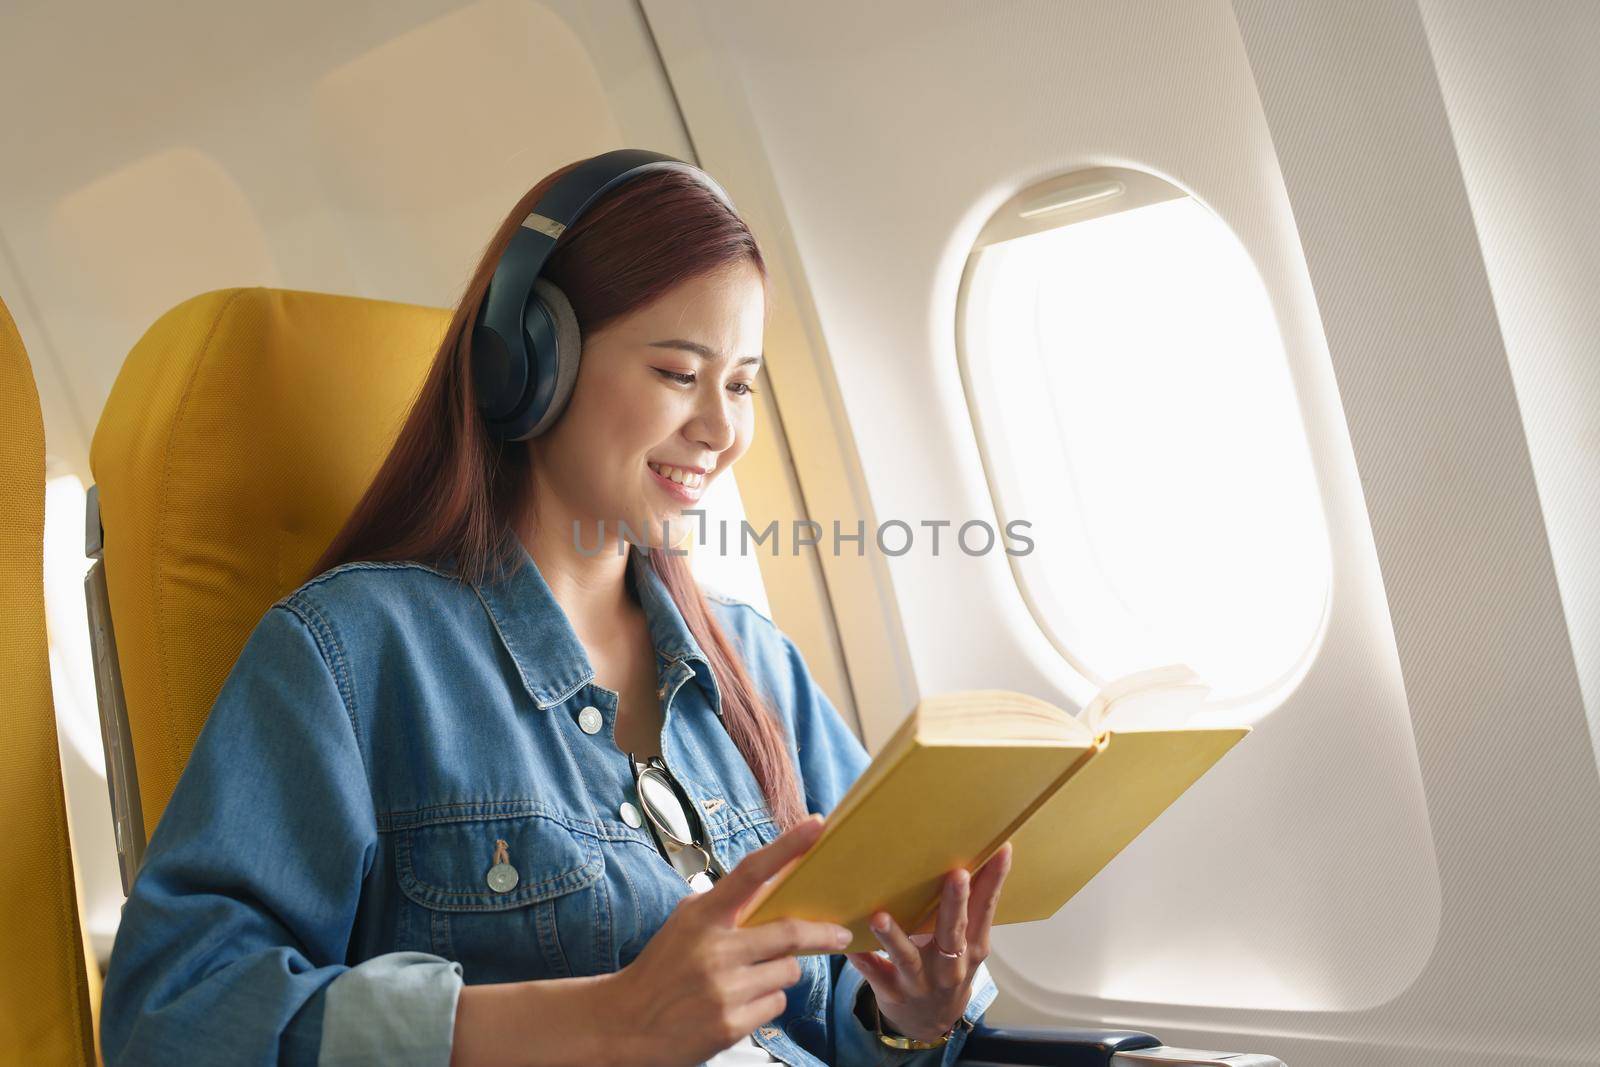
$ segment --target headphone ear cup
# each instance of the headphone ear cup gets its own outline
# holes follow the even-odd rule
[[[533,283],[533,298],[543,305],[553,325],[556,345],[555,359],[556,377],[549,405],[529,432],[528,437],[538,436],[550,428],[559,417],[569,400],[575,384],[581,352],[581,337],[576,314],[570,302],[560,288],[542,277]]]

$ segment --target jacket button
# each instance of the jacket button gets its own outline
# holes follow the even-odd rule
[[[519,879],[519,875],[515,867],[508,863],[502,862],[494,865],[487,874],[486,879],[488,885],[496,893],[506,893],[515,887]]]
[[[642,826],[642,819],[639,811],[631,802],[623,801],[619,809],[622,819],[630,826],[636,828]]]
[[[596,734],[601,728],[603,721],[600,713],[594,706],[586,706],[579,712],[578,721],[581,729],[588,734]]]

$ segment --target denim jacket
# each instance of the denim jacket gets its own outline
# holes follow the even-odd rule
[[[648,827],[623,820],[623,802],[637,803],[631,765],[613,739],[618,694],[597,685],[584,649],[530,556],[522,549],[518,567],[477,586],[420,563],[350,563],[328,570],[271,606],[250,636],[211,710],[149,847],[124,909],[103,992],[102,1039],[106,1063],[448,1064],[461,986],[614,972],[635,958],[690,888],[659,850]],[[729,868],[779,834],[756,781],[720,720],[720,697],[707,660],[652,567],[633,567],[657,657],[664,716],[660,753],[695,804],[718,858]],[[783,721],[809,812],[828,813],[870,760],[812,677],[794,643],[765,616],[743,602],[712,597],[712,609]],[[938,1050],[905,1051],[883,1046],[853,1015],[863,977],[843,955],[807,955],[781,1015],[753,1031],[753,1040],[785,1064],[955,1064],[965,1032]],[[998,991],[981,965],[963,1018],[976,1024]],[[517,882],[501,893],[485,882],[501,839]],[[598,732],[580,726],[580,712],[600,714]]]

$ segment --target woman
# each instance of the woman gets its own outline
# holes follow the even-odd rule
[[[765,265],[751,233],[731,208],[689,170],[651,170],[610,189],[561,234],[539,277],[566,295],[582,336],[582,356],[567,406],[531,441],[490,435],[473,389],[473,330],[498,263],[525,217],[576,163],[543,179],[509,212],[473,276],[410,415],[375,480],[306,583],[268,609],[226,680],[152,840],[124,911],[106,981],[102,1027],[106,1062],[553,1064],[953,1063],[966,1033],[997,993],[982,964],[1010,846],[974,876],[951,871],[934,934],[909,937],[891,921],[879,935],[887,952],[840,955],[834,924],[793,920],[737,929],[738,911],[764,881],[805,848],[869,758],[815,683],[791,640],[748,604],[703,596],[678,553],[684,513],[748,448],[767,303]],[[653,757],[684,822],[680,840],[642,816],[640,769]],[[937,1044],[923,1052],[889,1047],[879,1034]]]

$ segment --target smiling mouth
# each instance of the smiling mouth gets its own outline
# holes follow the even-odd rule
[[[704,476],[699,473],[676,467],[646,461],[649,468],[662,479],[689,490],[698,490],[704,486]]]

